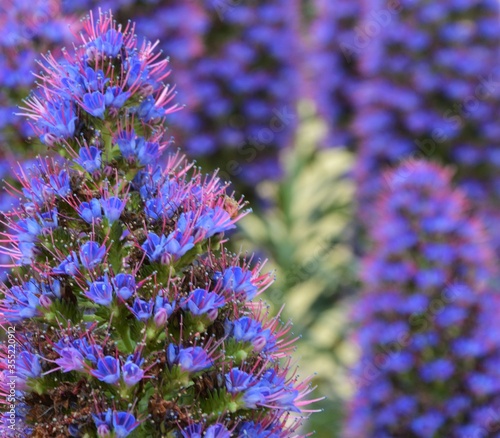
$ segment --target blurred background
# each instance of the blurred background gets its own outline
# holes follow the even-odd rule
[[[416,162],[424,160],[447,166],[453,176],[449,182],[468,200],[467,212],[484,227],[484,241],[498,254],[500,242],[498,198],[500,194],[500,125],[497,120],[500,106],[500,26],[497,0],[209,0],[0,0],[0,141],[2,178],[8,178],[14,161],[37,154],[30,127],[13,113],[33,85],[40,51],[60,53],[62,47],[74,44],[81,18],[90,10],[111,9],[119,22],[136,21],[136,33],[156,42],[171,61],[172,72],[168,80],[177,87],[176,101],[186,108],[168,117],[168,124],[176,146],[208,171],[215,170],[248,200],[255,213],[244,218],[234,240],[234,251],[256,253],[276,275],[276,280],[265,296],[273,312],[294,320],[294,333],[301,336],[295,356],[301,367],[301,376],[315,373],[316,397],[326,396],[316,407],[323,410],[304,424],[304,433],[315,431],[319,438],[342,437],[350,404],[356,392],[351,370],[362,354],[352,314],[371,287],[363,275],[363,260],[373,255],[374,228],[383,225],[378,199],[392,190],[384,174],[395,171],[405,178],[412,173]],[[451,436],[430,428],[406,433],[358,432],[357,437],[428,437]],[[0,208],[8,208],[15,200],[2,194]],[[478,436],[494,436],[491,431]]]

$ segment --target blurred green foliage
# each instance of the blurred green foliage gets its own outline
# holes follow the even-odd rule
[[[342,402],[350,392],[346,374],[346,364],[352,361],[353,353],[345,341],[348,324],[347,298],[352,297],[357,289],[356,261],[352,252],[357,230],[352,219],[354,188],[350,175],[354,156],[344,149],[318,149],[325,129],[306,102],[300,106],[301,122],[294,147],[284,152],[282,159],[286,175],[280,183],[264,182],[257,188],[269,206],[245,218],[240,224],[241,232],[237,241],[243,251],[256,252],[263,258],[269,258],[267,268],[276,270],[276,281],[263,298],[271,304],[275,313],[285,304],[284,317],[294,320],[295,333],[302,335],[295,358],[301,362],[301,375],[316,373],[315,382],[318,387],[313,396],[328,398],[314,406],[325,411],[314,415],[305,427],[307,431],[315,430],[318,438],[330,438],[339,436],[342,418]]]

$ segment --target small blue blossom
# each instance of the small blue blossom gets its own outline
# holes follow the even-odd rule
[[[137,298],[136,298],[133,304],[132,311],[138,320],[145,322],[149,320],[152,314],[153,308],[153,300],[147,301]]]
[[[113,280],[113,283],[115,290],[116,295],[122,299],[125,300],[129,299],[136,291],[136,286],[135,277],[130,274],[124,274],[122,273],[115,276]]]
[[[252,386],[256,384],[256,381],[253,375],[247,373],[242,371],[237,368],[233,368],[230,372],[225,375],[226,388],[230,393],[235,394],[243,392],[250,388]]]
[[[428,382],[437,381],[446,381],[451,378],[455,370],[455,367],[451,361],[446,359],[436,359],[438,360],[422,365],[420,373],[423,380]]]
[[[61,357],[55,360],[55,363],[59,365],[62,371],[66,373],[66,372],[83,370],[85,365],[85,359],[81,352],[77,349],[73,347],[67,347],[60,349],[58,349],[58,353]]]
[[[119,359],[114,358],[110,356],[106,356],[99,359],[97,363],[97,370],[92,370],[91,372],[93,376],[104,382],[109,384],[113,384],[118,382],[120,378],[120,363]]]
[[[226,303],[224,298],[216,293],[208,291],[204,289],[198,288],[191,292],[187,298],[181,302],[181,308],[185,309],[195,316],[200,316],[206,314],[210,316],[212,320],[215,320],[217,313],[217,309],[223,307]]]
[[[152,96],[148,96],[140,105],[137,114],[140,119],[145,122],[149,122],[152,120],[160,118],[165,116],[165,111],[161,108],[157,107],[154,99]]]
[[[76,275],[79,269],[79,262],[78,257],[74,251],[72,251],[58,266],[53,269],[54,274],[63,274],[67,275],[72,276]]]
[[[101,263],[104,258],[106,254],[106,247],[103,243],[100,247],[98,243],[90,241],[81,246],[79,253],[81,264],[87,269],[92,269]]]
[[[226,231],[235,228],[235,226],[228,212],[218,206],[213,209],[207,209],[199,218],[196,223],[195,228],[199,230],[203,230],[205,238],[209,238],[216,234],[225,232]]]
[[[169,344],[167,351],[167,360],[170,366],[178,365],[183,372],[195,373],[204,370],[212,366],[213,362],[205,350],[201,347],[193,347],[183,348],[173,344]]]
[[[111,225],[114,222],[119,219],[125,207],[126,203],[125,201],[120,199],[117,197],[111,197],[106,199],[101,199],[101,203],[103,211],[104,211],[104,215],[108,220]]]
[[[133,386],[142,380],[144,376],[144,372],[137,363],[129,358],[122,367],[123,379],[125,383],[129,386]]]
[[[115,29],[109,29],[105,34],[101,35],[87,45],[87,52],[94,53],[101,53],[106,56],[116,57],[119,54],[123,44],[123,34]]]
[[[89,290],[84,295],[97,304],[108,306],[112,303],[113,299],[113,288],[107,277],[105,277],[101,280],[95,281],[89,284]]]
[[[79,209],[79,214],[86,222],[90,224],[98,221],[102,219],[102,211],[101,202],[97,199],[93,198],[88,202],[82,202]]]
[[[167,238],[163,234],[160,238],[157,234],[150,232],[148,235],[147,239],[142,246],[146,253],[148,257],[151,261],[156,261],[160,259],[166,250],[167,242]]]
[[[171,303],[168,299],[161,295],[159,295],[155,298],[154,313],[154,321],[156,325],[160,327],[166,324],[169,317],[173,314],[175,307],[175,302]]]
[[[186,252],[194,247],[193,236],[189,237],[187,241],[183,243],[184,237],[181,232],[173,232],[168,235],[168,237],[163,235],[161,237],[156,234],[151,232],[148,235],[147,239],[142,246],[151,262],[161,260],[162,264],[167,264],[174,260],[176,260],[183,256]]]
[[[79,158],[75,160],[78,164],[82,166],[87,172],[92,173],[96,172],[96,171],[100,170],[102,162],[102,153],[99,149],[94,146],[91,146],[87,148],[81,148],[79,152]]]
[[[118,109],[122,107],[132,94],[129,92],[123,92],[121,87],[115,86],[106,88],[105,97],[105,103],[106,107],[112,107]]]
[[[423,438],[427,438],[435,435],[445,420],[445,419],[441,413],[435,411],[431,411],[412,420],[412,430],[418,437]]]
[[[251,343],[255,351],[270,351],[276,346],[276,340],[269,329],[263,329],[262,325],[260,322],[248,317],[242,317],[232,322],[228,320],[225,325],[227,335],[230,336],[239,342],[247,342]]]
[[[233,293],[237,296],[242,296],[246,300],[252,300],[256,295],[259,289],[252,283],[252,273],[239,267],[229,267],[222,273],[217,273],[215,279],[218,280],[222,277],[222,286],[223,290]]]
[[[31,379],[35,379],[40,376],[42,371],[40,363],[38,356],[31,353],[27,351],[22,351],[17,355],[16,367],[16,371],[17,377],[24,380]]]
[[[77,117],[75,113],[74,104],[68,101],[63,101],[59,102],[47,102],[47,113],[44,118],[40,119],[39,122],[45,133],[41,135],[42,142],[51,145],[54,139],[66,139],[72,137],[75,133]]]
[[[64,169],[59,172],[58,176],[52,174],[50,177],[50,184],[56,194],[61,197],[67,197],[71,192],[69,177],[68,172]]]
[[[127,412],[113,412],[113,418],[112,422],[114,434],[115,434],[116,438],[125,438],[131,434],[137,427],[139,423],[131,413]]]
[[[57,228],[59,224],[58,219],[58,211],[56,207],[49,212],[46,212],[38,215],[39,221],[40,219],[40,224],[42,228],[42,232]]]
[[[105,107],[105,98],[103,94],[98,91],[93,92],[85,94],[83,97],[83,108],[90,114],[95,117],[102,119],[104,119]]]

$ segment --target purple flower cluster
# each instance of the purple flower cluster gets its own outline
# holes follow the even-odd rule
[[[27,99],[23,110],[43,144],[59,155],[40,158],[35,165],[20,174],[20,205],[6,214],[7,231],[0,252],[12,258],[13,269],[7,282],[0,286],[0,325],[15,327],[15,338],[22,347],[15,372],[18,403],[25,406],[12,434],[8,427],[9,364],[7,350],[0,354],[0,390],[4,422],[0,426],[1,436],[81,436],[114,437],[206,436],[221,437],[254,435],[284,437],[292,435],[308,411],[302,411],[311,390],[308,379],[299,382],[289,361],[281,361],[291,353],[294,339],[289,338],[290,325],[268,316],[263,302],[252,302],[272,281],[270,274],[260,274],[261,263],[254,266],[225,250],[226,234],[245,213],[243,203],[227,193],[227,186],[215,175],[201,175],[200,170],[177,154],[166,155],[163,168],[157,163],[170,142],[165,134],[164,117],[177,107],[170,104],[172,88],[164,82],[169,73],[167,62],[149,41],[139,39],[131,22],[124,28],[117,24],[109,12],[85,19],[80,43],[60,61],[47,54],[38,89]]]
[[[172,0],[154,6],[138,20],[138,29],[153,40],[160,39],[165,52],[171,56],[174,69],[173,77],[179,88],[179,96],[188,108],[171,117],[171,129],[192,155],[203,158],[212,168],[220,167],[223,176],[249,187],[264,178],[276,179],[280,174],[277,151],[289,145],[297,122],[296,107],[299,91],[298,59],[300,7],[295,0],[273,0],[232,3],[224,1],[205,0],[198,2],[186,2],[182,0]]]
[[[500,155],[497,149],[500,131],[496,116],[500,108],[498,86],[500,51],[500,29],[497,25],[500,15],[496,0],[424,2],[405,0],[397,1],[397,8],[390,8],[388,1],[361,1],[363,13],[359,18],[358,37],[363,39],[365,47],[356,53],[361,80],[353,96],[356,116],[352,126],[359,145],[358,157],[355,171],[358,189],[359,215],[367,220],[373,216],[376,196],[384,187],[383,170],[404,163],[400,171],[411,174],[414,159],[424,158],[453,164],[458,167],[457,180],[476,205],[486,212],[499,201],[498,171],[500,164]],[[500,243],[498,232],[493,231],[497,247]],[[492,218],[494,229],[497,218]]]
[[[57,47],[72,41],[72,35],[69,29],[70,19],[62,16],[60,0],[40,0],[27,1],[4,0],[0,6],[0,27],[2,31],[0,37],[0,179],[14,179],[12,169],[18,155],[22,154],[26,158],[34,155],[33,145],[28,143],[28,138],[33,132],[26,121],[14,115],[22,98],[26,96],[34,83],[35,78],[32,72],[38,70],[35,60],[40,52],[52,49],[57,53]],[[17,199],[4,190],[0,196],[0,211],[6,211],[16,204]],[[2,258],[2,263],[7,263],[6,259]]]
[[[325,0],[313,0],[314,16],[307,39],[308,47],[305,70],[306,80],[304,84],[306,88],[306,94],[313,99],[317,107],[317,111],[327,124],[327,136],[323,144],[328,147],[341,146],[353,146],[354,139],[350,127],[354,113],[353,95],[357,86],[357,62],[360,50],[356,29],[361,13],[362,8],[361,1],[339,0],[335,1]]]
[[[223,177],[249,189],[263,179],[277,179],[281,174],[277,153],[292,141],[297,122],[296,106],[300,93],[300,59],[298,55],[300,48],[300,2],[293,0],[265,0],[237,2],[213,0],[191,1],[176,0],[158,1],[114,0],[107,2],[122,19],[134,18],[139,32],[154,41],[160,40],[163,51],[171,56],[173,69],[172,77],[178,88],[180,101],[186,104],[186,110],[172,115],[169,119],[171,132],[191,155],[201,159],[203,163],[212,168],[220,168]],[[76,1],[65,6],[73,12],[82,12]],[[87,7],[103,7],[102,2],[87,1]],[[102,111],[102,105],[96,101],[96,111]]]
[[[480,223],[472,218],[463,193],[451,188],[451,172],[436,165],[422,161],[416,163],[411,174],[402,177],[399,168],[386,175],[390,187],[380,199],[377,209],[382,213],[372,224],[369,232],[374,245],[362,265],[364,292],[356,306],[355,316],[359,326],[355,338],[361,349],[361,357],[352,376],[357,390],[351,403],[345,437],[376,436],[403,436],[423,438],[438,436],[466,438],[478,436],[493,436],[500,424],[496,413],[500,405],[500,377],[497,364],[500,359],[500,341],[497,318],[500,301],[498,295],[490,292],[490,282],[494,274],[492,250]]]
[[[5,0],[0,7],[0,26],[2,30],[0,37],[0,105],[1,109],[0,128],[2,143],[7,140],[19,143],[16,147],[23,147],[19,140],[31,134],[28,124],[21,119],[13,116],[18,104],[24,93],[28,93],[35,79],[32,72],[38,70],[35,60],[41,51],[56,49],[73,40],[69,27],[71,20],[62,16],[60,0],[41,0],[25,1]]]

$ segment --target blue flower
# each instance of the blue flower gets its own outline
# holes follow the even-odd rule
[[[143,166],[156,163],[160,155],[159,144],[156,142],[147,141],[144,137],[138,137],[133,130],[129,132],[122,131],[115,140],[119,147],[124,159],[137,161]]]
[[[165,116],[165,110],[162,108],[156,106],[155,100],[152,96],[148,96],[140,105],[137,112],[138,117],[143,121],[147,123],[152,120],[160,118]]]
[[[178,365],[183,372],[195,373],[204,370],[212,366],[213,362],[205,350],[201,347],[193,347],[183,348],[173,344],[169,344],[167,351],[167,360],[170,366]]]
[[[232,436],[231,435],[227,428],[223,424],[217,423],[217,424],[210,426],[206,429],[204,437],[207,438],[229,438]]]
[[[139,424],[131,413],[127,412],[113,412],[113,430],[116,438],[124,438],[128,436],[132,431],[136,429]]]
[[[120,361],[110,356],[105,356],[104,358],[100,358],[97,363],[97,370],[92,370],[91,372],[93,376],[104,382],[109,384],[113,384],[118,382],[120,378]]]
[[[82,147],[79,152],[79,158],[74,161],[82,166],[88,173],[93,173],[101,169],[102,159],[101,157],[102,153],[99,149],[94,146],[88,147]]]
[[[27,380],[28,378],[35,379],[41,375],[42,370],[38,356],[27,351],[22,351],[17,355],[16,367],[15,371],[19,379]]]
[[[52,143],[51,139],[54,137],[58,139],[62,138],[65,139],[70,138],[74,136],[77,118],[75,112],[73,103],[68,101],[59,101],[55,102],[47,102],[47,114],[45,118],[38,120],[39,125],[45,129],[46,133],[40,137],[43,143],[50,144]]]
[[[22,286],[13,286],[6,297],[5,302],[10,304],[8,312],[5,312],[5,317],[12,322],[16,322],[39,315],[38,307],[39,305],[39,296],[29,285],[29,283],[26,283]]]
[[[165,325],[168,319],[172,314],[175,308],[175,301],[172,303],[165,297],[159,294],[155,299],[154,312],[154,320],[155,324],[159,327]]]
[[[233,221],[227,211],[219,207],[215,207],[214,209],[209,208],[199,217],[196,223],[195,228],[204,231],[204,238],[209,238],[218,233],[221,233],[231,229],[235,228]]]
[[[50,180],[50,184],[56,194],[61,197],[65,197],[72,193],[70,185],[69,175],[67,171],[64,169],[59,172],[58,176],[52,174],[49,179]]]
[[[247,300],[252,300],[257,295],[258,289],[252,282],[252,272],[243,269],[239,267],[230,267],[225,269],[223,273],[217,273],[215,279],[217,280],[222,277],[222,287],[224,291],[234,293],[236,296],[241,295]]]
[[[30,178],[30,184],[29,189],[23,187],[23,193],[27,198],[31,200],[38,205],[43,205],[47,201],[53,198],[54,194],[54,190],[41,179],[37,177]],[[54,183],[58,188],[57,182],[57,178],[54,178]]]
[[[108,87],[105,93],[105,105],[108,107],[112,107],[118,109],[122,107],[132,94],[129,92],[123,92],[121,87],[117,86]]]
[[[98,429],[104,431],[105,429],[101,429],[103,426],[107,428],[107,432],[109,433],[112,427],[112,413],[111,409],[108,409],[105,413],[93,414],[92,415],[95,424]]]
[[[165,251],[164,255],[167,255],[166,259],[167,263],[172,259],[177,260],[187,253],[190,249],[194,248],[194,237],[190,236],[186,239],[184,234],[180,231],[173,231],[168,235],[166,243]]]
[[[199,423],[194,423],[196,424],[191,424],[182,430],[181,433],[183,438],[200,438],[202,437],[203,429],[203,425]]]
[[[31,242],[20,242],[18,246],[19,252],[20,250],[21,256],[19,260],[18,259],[18,264],[23,265],[27,265],[31,264],[35,257],[36,251],[36,247],[35,243]]]
[[[76,275],[79,269],[79,261],[76,254],[73,250],[58,266],[53,269],[53,272],[57,274],[63,274],[72,276]]]
[[[116,197],[112,197],[107,199],[101,199],[101,203],[105,216],[108,220],[111,225],[114,222],[119,219],[126,205],[125,201],[121,200]]]
[[[225,326],[226,330],[226,334],[232,337],[239,342],[247,342],[251,343],[255,351],[271,351],[276,345],[276,340],[269,329],[263,329],[262,325],[260,322],[248,317],[242,317],[232,322],[227,319]]]
[[[172,260],[176,260],[183,256],[186,252],[194,247],[194,240],[191,235],[185,242],[184,236],[179,232],[171,232],[168,237],[163,235],[160,237],[154,233],[150,232],[148,235],[147,239],[142,246],[150,260],[153,261],[161,260],[162,264],[169,264]]]
[[[76,370],[76,371],[84,369],[85,359],[82,354],[79,350],[73,347],[67,347],[56,350],[61,357],[55,360],[55,363],[59,365],[63,372],[67,373],[68,372]]]
[[[100,91],[96,91],[91,93],[86,93],[83,97],[83,108],[90,114],[101,119],[104,119],[105,107],[105,97]]]
[[[226,388],[230,393],[235,394],[239,393],[244,392],[256,383],[255,377],[237,368],[233,368],[230,372],[225,375]]]
[[[142,247],[151,261],[157,261],[162,257],[166,250],[167,242],[167,238],[163,234],[160,238],[156,233],[150,232],[148,235],[147,240],[143,243]]]
[[[117,275],[113,280],[113,283],[115,288],[115,292],[117,296],[124,300],[128,299],[135,293],[136,287],[135,277],[130,274],[124,274],[122,273]]]
[[[109,281],[108,277],[104,277],[102,280],[96,281],[89,283],[89,290],[84,295],[97,304],[105,306],[109,306],[112,302],[113,298],[113,290],[112,286]]]
[[[145,140],[145,139],[141,137],[137,139],[137,148],[135,152],[136,157],[140,164],[146,166],[144,165],[154,164],[158,159],[160,155],[159,146],[158,142],[150,142]]]
[[[94,198],[87,202],[82,202],[79,209],[79,214],[87,223],[91,223],[96,222],[102,219],[102,210],[100,201]]]
[[[427,382],[440,381],[448,381],[455,371],[455,367],[451,361],[446,359],[441,358],[431,362],[422,365],[420,372],[423,380]]]
[[[133,386],[143,379],[144,375],[144,371],[140,367],[138,364],[129,358],[122,367],[123,379],[125,383],[129,386]]]
[[[17,235],[17,240],[20,242],[34,242],[37,240],[37,236],[42,232],[42,228],[38,222],[34,219],[28,218],[29,219],[17,221],[17,225],[20,229]]]
[[[244,437],[252,438],[282,438],[282,427],[278,425],[271,423],[268,427],[258,423],[252,422],[244,422],[238,432],[239,433],[238,438],[246,438]]]
[[[136,298],[133,305],[132,310],[137,319],[145,322],[151,317],[153,308],[153,301],[151,300],[147,302],[138,298]]]
[[[123,33],[114,29],[110,29],[104,34],[99,36],[87,45],[87,51],[94,49],[98,52],[106,57],[110,56],[115,57],[119,54],[123,44]]]
[[[127,69],[129,73],[127,81],[127,86],[132,86],[138,82],[147,82],[148,78],[148,69],[145,65],[144,61],[140,59],[136,53],[132,53],[124,63],[125,68]]]
[[[204,289],[198,288],[191,292],[188,297],[181,302],[181,307],[197,317],[206,314],[210,314],[215,312],[215,317],[210,318],[213,320],[216,318],[217,310],[225,305],[225,299],[216,293],[208,291]]]
[[[42,233],[50,229],[53,229],[58,227],[58,211],[56,207],[49,212],[46,212],[38,215],[42,229]]]
[[[444,423],[445,419],[443,415],[436,411],[431,411],[417,417],[413,419],[411,425],[412,430],[418,437],[423,438],[433,437]]]
[[[100,247],[98,243],[91,241],[84,243],[79,252],[81,264],[87,269],[92,269],[101,263],[104,258],[106,254],[106,247],[104,244]]]
[[[121,153],[124,158],[128,160],[135,158],[135,152],[137,147],[136,144],[137,138],[135,133],[132,129],[131,132],[123,131],[115,138],[115,141],[118,145]]]

